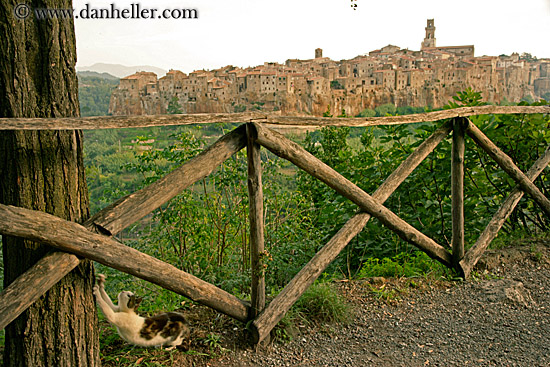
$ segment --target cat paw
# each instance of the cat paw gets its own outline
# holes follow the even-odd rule
[[[104,284],[106,277],[104,274],[98,274],[98,282],[97,280],[98,285],[102,286]]]
[[[97,297],[101,297],[100,290],[98,285],[94,285],[93,288],[93,294]]]

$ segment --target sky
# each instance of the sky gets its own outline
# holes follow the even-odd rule
[[[434,19],[437,46],[475,45],[475,56],[508,54],[528,52],[539,58],[550,58],[550,0],[375,0],[163,0],[135,1],[73,0],[73,8],[78,12],[83,9],[110,8],[112,3],[119,10],[138,5],[142,8],[157,8],[157,13],[165,9],[197,9],[198,19],[75,19],[78,58],[77,67],[89,66],[95,63],[108,63],[128,65],[152,65],[166,70],[176,69],[186,72],[202,69],[214,69],[228,65],[243,67],[254,66],[269,62],[281,62],[293,58],[306,59],[313,58],[315,48],[323,48],[323,56],[336,60],[349,59],[390,44],[418,51],[424,36],[427,19]]]

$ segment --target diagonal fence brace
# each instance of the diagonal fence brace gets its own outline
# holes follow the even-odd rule
[[[354,237],[361,232],[371,217],[369,213],[359,212],[349,219],[341,229],[325,245],[300,271],[271,302],[251,325],[252,337],[256,344],[264,339],[309,286],[313,283]],[[447,121],[428,138],[395,169],[375,192],[372,196],[383,204],[389,197],[414,170],[452,130],[452,121]]]
[[[124,197],[102,210],[84,223],[85,226],[94,226],[101,234],[114,235],[167,202],[189,186],[207,176],[223,162],[246,146],[247,142],[246,125],[241,125],[221,138],[198,155],[157,181],[138,191]]]
[[[546,215],[550,217],[550,200],[546,198],[527,176],[518,168],[511,158],[495,145],[486,135],[469,120],[466,120],[466,132],[488,155],[492,157],[499,166],[513,179],[514,179],[523,191],[532,197],[535,202],[542,208]]]
[[[491,220],[474,245],[468,251],[459,263],[460,269],[465,278],[469,277],[471,271],[491,242],[495,238],[505,222],[518,204],[524,193],[518,185],[512,191],[494,215]],[[545,152],[533,165],[526,174],[531,181],[534,181],[550,163],[550,145]]]
[[[0,233],[11,236],[21,237],[48,245],[98,262],[110,267],[159,285],[164,288],[185,296],[228,315],[243,322],[248,320],[249,304],[221,289],[173,266],[130,247],[126,246],[110,237],[88,231],[85,227],[77,223],[64,220],[55,216],[42,212],[0,204]]]
[[[431,257],[450,267],[452,263],[451,255],[447,250],[403,220],[353,183],[300,146],[280,134],[258,124],[254,123],[258,134],[258,143],[271,151],[275,154],[290,161],[303,170],[325,183],[330,187],[356,204],[362,209],[378,219],[386,226],[397,234],[404,240],[418,247]]]
[[[246,127],[242,125],[221,138],[202,152],[160,180],[134,193],[126,196],[107,207],[85,222],[84,226],[89,230],[109,235],[114,235],[160,206],[186,188],[209,174],[220,164],[228,158],[246,146]],[[56,255],[48,256],[44,261],[40,261],[14,281],[15,284],[11,285],[2,292],[3,300],[11,300],[7,305],[0,304],[0,314],[3,314],[2,308],[14,302],[18,304],[9,310],[10,322],[25,310],[42,295],[79,264],[79,258],[69,253],[60,252]],[[28,283],[27,278],[35,279],[34,274],[41,274],[51,281],[41,284],[31,293],[26,293],[22,284]],[[56,263],[54,267],[49,265]],[[8,319],[6,314],[4,321]]]

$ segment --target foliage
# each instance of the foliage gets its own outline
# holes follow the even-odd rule
[[[520,56],[520,60],[524,60],[528,62],[535,62],[538,60],[537,57],[532,55],[531,53],[523,52]]]
[[[397,111],[396,105],[392,104],[384,104],[375,108],[375,112],[377,117],[381,117],[391,115],[395,115]]]
[[[234,112],[236,113],[245,112],[247,107],[245,106],[247,105],[242,105],[238,104],[240,105],[235,105],[234,108]]]
[[[443,265],[435,262],[424,252],[417,251],[411,254],[405,253],[399,254],[390,258],[386,257],[381,259],[373,257],[363,263],[357,277],[359,278],[382,277],[415,277],[424,276],[430,273],[435,273],[440,276],[444,275],[447,270]]]
[[[330,105],[327,105],[327,110],[323,113],[323,117],[332,117],[331,110],[331,109]]]
[[[248,231],[248,212],[247,169],[245,152],[240,152],[227,160],[212,174],[178,195],[167,204],[155,211],[146,228],[141,232],[139,242],[146,252],[232,292],[247,293],[249,288],[250,254]],[[315,231],[309,218],[310,207],[300,194],[288,187],[280,171],[282,161],[266,153],[262,156],[263,166],[266,226],[265,244],[268,287],[280,287],[286,283],[314,253],[317,247]],[[176,142],[161,149],[152,148],[136,154],[136,161],[125,166],[128,171],[140,174],[143,178],[140,185],[149,184],[198,154],[205,147],[205,142],[190,131],[186,131],[173,136]]]
[[[232,292],[245,296],[249,293],[250,261],[246,157],[244,151],[233,156],[209,176],[186,190],[124,234],[132,246]],[[286,284],[304,265],[358,210],[355,205],[307,174],[297,171],[286,162],[262,149],[265,222],[265,246],[264,261],[268,291],[276,291]],[[192,158],[225,130],[219,125],[210,125],[202,129],[169,127],[162,129],[86,132],[85,157],[90,191],[94,210],[161,177]],[[356,129],[327,127],[306,135],[303,142],[306,149],[367,192],[372,194],[410,153],[436,129],[435,123],[421,123]],[[451,138],[443,141],[389,198],[384,205],[412,225],[445,247],[450,248],[451,228],[450,169]],[[405,276],[440,271],[438,265],[372,218],[334,262],[328,272],[352,278],[386,274]],[[479,148],[467,138],[465,166],[465,210],[467,247],[473,243],[515,183]],[[495,115],[470,118],[474,123],[513,159],[525,173],[550,142],[549,117],[542,115]],[[503,237],[518,231],[531,235],[548,231],[549,220],[531,200],[523,198],[509,220],[505,223]],[[180,306],[184,299],[143,282],[133,282],[132,278],[120,275],[112,286],[134,286],[154,295],[148,304]],[[481,95],[470,89],[457,94],[446,108],[482,105]],[[535,183],[549,197],[549,177],[547,169]],[[419,110],[388,105],[385,113],[414,112]],[[332,116],[329,105],[324,116]]]
[[[399,106],[401,107],[397,107],[396,113],[398,114],[396,115],[405,115],[412,114],[421,113],[425,112],[426,109],[422,107],[404,106]]]
[[[356,117],[375,117],[377,112],[371,109],[366,108],[362,110]]]
[[[412,124],[366,128],[361,138],[362,149],[352,149],[349,144],[349,128],[328,127],[315,134],[309,134],[305,141],[306,149],[367,192],[372,194],[383,181],[412,151],[436,129],[435,124]],[[389,198],[384,205],[406,221],[450,250],[451,226],[450,170],[451,144],[448,138],[442,142]],[[474,142],[467,138],[465,158],[465,199],[466,245],[471,246],[515,184]],[[550,142],[550,121],[548,116],[534,114],[530,115],[497,115],[472,117],[471,120],[525,172],[544,151]],[[362,232],[349,245],[333,264],[333,271],[337,270],[352,278],[362,266],[372,258],[391,258],[402,253],[413,253],[414,249],[400,240],[394,233],[379,225],[376,220],[371,220]],[[312,203],[315,209],[311,214],[316,227],[321,229],[322,242],[328,241],[357,210],[355,205],[306,174],[299,173],[297,179],[299,188]],[[504,226],[504,235],[523,228],[530,235],[547,231],[550,221],[531,200],[523,198],[518,206]],[[483,105],[481,94],[470,89],[456,95],[446,108]],[[545,195],[549,195],[550,176],[547,169],[536,181]]]
[[[167,113],[170,114],[182,114],[183,112],[183,110],[179,101],[178,97],[175,94],[170,101],[167,108]]]
[[[345,109],[342,109],[341,112],[341,114],[336,117],[341,118],[345,118],[350,117],[346,114]]]
[[[314,323],[337,322],[345,322],[351,320],[351,307],[340,293],[329,283],[315,283],[304,293],[294,306],[294,310],[306,316],[309,322]]]
[[[400,115],[404,115],[420,113],[425,112],[425,108],[421,107],[402,106],[395,108],[394,104],[385,104],[387,105],[382,105],[378,107],[374,110],[366,108],[361,111],[356,117],[382,117],[387,115],[391,115],[395,114]]]
[[[112,79],[101,77],[101,73],[96,76],[86,76],[79,73],[78,78],[79,84],[78,88],[81,116],[102,116],[108,114],[111,92],[118,86],[119,82],[118,78]]]
[[[341,90],[345,88],[340,84],[338,80],[332,80],[330,83],[330,89]]]

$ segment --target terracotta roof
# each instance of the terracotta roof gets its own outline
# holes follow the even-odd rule
[[[470,47],[468,48],[474,48],[474,45],[464,45],[460,46],[446,46],[436,47],[436,49],[457,49]]]

